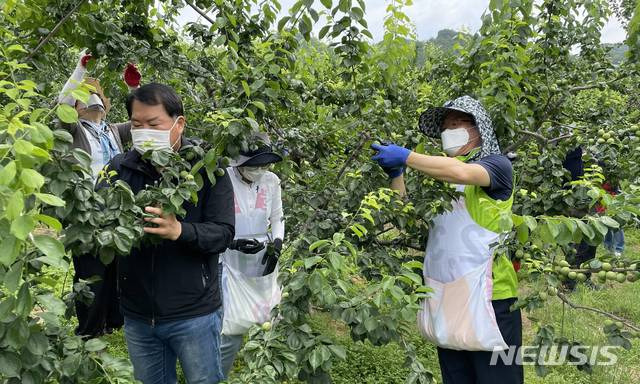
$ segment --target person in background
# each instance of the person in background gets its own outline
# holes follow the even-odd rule
[[[513,199],[513,172],[510,160],[501,154],[489,115],[479,101],[466,95],[446,103],[441,108],[430,108],[420,116],[419,127],[428,137],[441,138],[443,150],[448,156],[433,156],[423,155],[394,144],[371,146],[377,153],[373,158],[391,178],[391,187],[405,196],[404,168],[408,167],[427,176],[453,184],[464,195],[453,202],[453,209],[436,217],[430,225],[423,270],[426,285],[435,290],[424,300],[418,316],[418,325],[424,337],[436,343],[441,371],[444,384],[498,383],[515,384],[524,383],[523,366],[518,364],[507,364],[499,358],[495,364],[491,364],[492,353],[496,350],[519,348],[522,343],[522,325],[520,309],[512,311],[510,307],[517,301],[517,277],[512,263],[505,254],[494,255],[496,246],[507,234],[498,224],[501,216],[510,215]]]
[[[620,257],[624,251],[625,243],[624,232],[622,228],[616,229],[609,228],[608,232],[605,236],[603,243],[604,246],[608,251],[613,253],[615,257]],[[619,189],[614,188],[610,182],[606,182],[602,184],[602,188],[609,194],[612,196],[616,196],[620,192]],[[600,214],[605,214],[606,208],[599,204],[596,207],[596,211]]]
[[[572,181],[581,179],[584,175],[584,163],[582,158],[583,152],[582,147],[577,147],[567,153],[563,162],[563,167],[570,172]],[[595,258],[597,247],[590,244],[584,239],[579,243],[574,245],[575,252],[572,256],[568,256],[567,260],[570,264],[572,268],[579,268],[581,264]],[[568,279],[562,283],[565,290],[570,291],[574,291],[577,284],[575,280]],[[582,217],[588,213],[585,211],[572,208],[567,213],[568,216],[577,217]],[[584,283],[593,288],[594,286],[589,279]],[[589,271],[586,275],[590,277],[591,275]]]
[[[82,52],[75,69],[58,96],[58,102],[70,105],[75,108],[78,113],[78,121],[74,123],[59,122],[60,126],[71,133],[73,137],[73,147],[82,149],[91,156],[91,170],[95,181],[100,171],[117,154],[123,152],[124,144],[131,142],[130,123],[112,124],[107,123],[106,118],[110,108],[110,100],[105,96],[98,80],[93,78],[85,78],[87,70],[87,65],[92,58],[90,53]],[[123,77],[130,91],[137,89],[140,85],[141,76],[135,64],[128,63],[124,71]],[[83,81],[94,87],[95,91],[91,93],[87,104],[74,98],[72,93]]]
[[[280,179],[268,169],[272,164],[282,161],[282,157],[273,151],[268,136],[263,133],[257,133],[249,141],[258,149],[241,153],[227,170],[233,184],[235,207],[235,239],[222,256],[220,261],[228,268],[233,268],[234,278],[247,279],[249,284],[258,277],[271,275],[276,268],[279,256],[281,252],[285,229],[281,196]],[[226,334],[222,333],[221,356],[223,373],[228,376],[236,356],[243,343],[243,334]],[[230,289],[226,283],[229,277],[224,272],[222,280],[225,303],[246,302],[238,299],[241,294]],[[264,308],[267,316],[279,296],[279,289],[274,287],[262,287],[269,292],[276,292],[276,298]],[[273,284],[276,279],[262,278],[264,284]],[[225,322],[228,314],[225,306]],[[264,246],[270,241],[270,246]]]
[[[144,211],[156,217],[144,217],[149,226],[144,227],[145,234],[156,236],[163,240],[157,244],[144,243],[131,251],[130,255],[119,257],[118,283],[121,302],[120,307],[124,317],[124,333],[135,378],[146,384],[177,383],[176,363],[179,359],[186,381],[191,384],[206,384],[217,383],[223,379],[220,363],[220,339],[222,312],[218,278],[218,257],[233,241],[235,224],[233,187],[228,174],[217,176],[213,184],[202,168],[203,185],[197,194],[197,204],[184,202],[185,216],[179,219],[173,214],[165,214],[160,207],[147,206]],[[117,172],[110,182],[120,180],[127,183],[135,195],[148,185],[153,185],[162,177],[158,169],[141,156],[147,149],[176,151],[194,145],[192,141],[183,136],[186,122],[182,101],[173,89],[163,84],[149,83],[129,94],[126,105],[132,126],[133,149],[115,156],[106,169]],[[102,180],[97,188],[106,188],[110,181]]]
[[[58,102],[70,105],[76,109],[79,119],[74,123],[59,122],[60,127],[68,131],[73,137],[73,148],[82,149],[91,156],[91,173],[95,183],[100,172],[112,158],[123,151],[123,145],[131,141],[130,123],[110,124],[105,121],[110,108],[110,101],[104,94],[98,80],[85,77],[88,63],[92,58],[91,54],[82,52],[74,71],[58,96]],[[112,331],[121,327],[124,322],[119,310],[119,302],[116,285],[116,274],[117,266],[115,261],[106,266],[96,255],[73,255],[74,283],[96,277],[100,279],[88,285],[94,297],[90,305],[77,300],[75,306],[78,323],[76,334],[92,338]],[[139,87],[141,76],[135,65],[129,63],[124,71],[124,80],[131,91]],[[91,93],[87,104],[74,98],[72,92],[84,81],[94,87],[95,91]]]

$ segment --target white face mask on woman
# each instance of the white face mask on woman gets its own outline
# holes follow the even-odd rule
[[[177,117],[172,126],[169,130],[162,130],[147,128],[135,128],[131,129],[133,148],[137,150],[141,154],[150,150],[169,149],[173,149],[173,148],[177,142],[171,145],[171,133],[177,122],[180,117]]]
[[[241,176],[249,181],[254,182],[259,180],[266,172],[270,166],[241,166],[237,168]]]
[[[449,156],[455,156],[460,149],[468,143],[470,138],[468,132],[466,128],[457,128],[453,129],[447,129],[441,132],[442,146],[445,153]]]

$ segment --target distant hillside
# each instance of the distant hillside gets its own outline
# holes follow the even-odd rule
[[[613,44],[603,44],[603,46],[607,48],[611,48],[611,49],[608,55],[611,60],[613,64],[618,64],[624,60],[625,53],[628,51],[628,46],[622,43],[615,43]]]

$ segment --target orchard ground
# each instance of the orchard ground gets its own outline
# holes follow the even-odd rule
[[[408,372],[404,366],[404,352],[395,342],[385,346],[377,347],[368,342],[353,342],[350,338],[348,328],[341,323],[332,320],[328,314],[314,313],[312,325],[318,330],[346,346],[347,350],[347,361],[336,361],[331,374],[335,384],[365,383],[370,384],[403,384]],[[640,346],[634,342],[631,350],[617,349],[618,361],[616,365],[595,367],[591,375],[579,371],[573,366],[561,366],[552,368],[546,377],[538,377],[533,366],[525,366],[525,382],[532,384],[543,383],[547,384],[572,383],[578,384],[595,383],[640,383]],[[621,284],[608,282],[595,291],[580,284],[576,291],[568,296],[571,301],[579,305],[598,308],[625,318],[636,324],[640,323],[640,284]],[[607,341],[601,329],[605,318],[598,314],[582,310],[575,310],[565,307],[563,335],[570,340],[576,340],[586,345],[605,345]],[[557,332],[561,330],[563,317],[563,304],[558,298],[552,298],[546,308],[536,310],[529,314],[523,313],[524,345],[532,345],[536,332],[536,324],[530,318],[555,326]],[[416,327],[411,337],[425,366],[432,371],[440,382],[438,362],[435,346],[422,339]],[[640,260],[640,229],[630,229],[625,232],[626,240],[625,256]],[[128,357],[122,330],[104,337],[109,344],[109,351],[114,355],[120,357]],[[521,294],[535,289],[536,282],[527,281],[520,284]],[[63,275],[62,271],[52,272],[60,277],[59,294],[62,289]],[[244,363],[240,356],[234,368],[234,372]],[[66,276],[66,288],[68,289],[72,276]],[[599,246],[598,255],[606,251]],[[184,384],[184,379],[180,375],[179,382]]]

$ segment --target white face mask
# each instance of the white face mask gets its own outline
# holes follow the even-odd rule
[[[131,129],[133,148],[137,150],[141,154],[142,154],[150,150],[169,149],[173,149],[173,147],[177,142],[172,145],[171,142],[171,132],[175,126],[176,123],[180,117],[178,117],[174,122],[170,130],[162,130],[147,128],[135,128]]]
[[[466,128],[456,128],[454,129],[448,129],[441,132],[442,146],[445,153],[449,156],[455,156],[459,150],[469,142],[469,134]]]
[[[269,166],[260,167],[248,166],[242,166],[237,168],[240,174],[246,179],[252,182],[259,180],[266,172]]]

